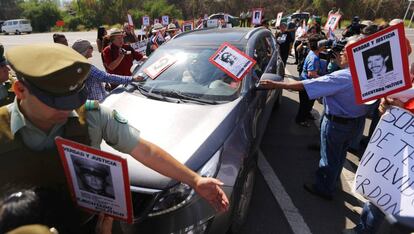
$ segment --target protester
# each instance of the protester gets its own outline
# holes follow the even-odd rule
[[[311,184],[306,183],[304,186],[305,190],[312,194],[327,200],[332,200],[338,183],[349,144],[362,124],[367,112],[367,105],[357,105],[355,98],[351,73],[348,67],[348,58],[345,48],[341,53],[340,64],[343,69],[327,75],[317,78],[300,81],[294,81],[289,83],[264,80],[260,82],[262,88],[272,89],[277,88],[290,89],[300,91],[306,90],[311,99],[323,97],[323,102],[325,106],[325,113],[322,120],[321,129],[321,146],[320,153],[321,157],[318,168],[316,172],[316,179],[315,183]],[[348,41],[348,46],[356,42],[359,39],[355,37]]]
[[[320,65],[320,61],[319,54],[325,47],[318,47],[318,43],[321,39],[321,37],[317,35],[313,35],[309,37],[309,45],[310,51],[306,57],[303,65],[303,69],[300,75],[300,80],[307,80],[319,77]],[[314,119],[311,113],[314,103],[314,99],[309,99],[308,95],[306,90],[299,90],[299,97],[300,101],[299,105],[299,109],[295,119],[296,123],[302,126],[307,127],[311,127],[307,119]]]
[[[138,38],[135,33],[134,30],[133,26],[129,25],[129,23],[125,22],[123,28],[125,34],[123,40],[124,40],[124,44],[129,44],[133,43],[138,42]]]
[[[147,45],[146,54],[148,56],[150,56],[152,53],[154,51],[165,42],[164,31],[165,28],[160,24],[159,23],[155,23],[152,30],[152,35],[149,40]]]
[[[166,34],[167,32],[167,36],[165,38],[166,41],[168,41],[174,37],[174,36],[178,35],[178,30],[180,30],[176,28],[175,24],[171,23],[167,26]]]
[[[360,21],[359,16],[354,16],[352,20],[352,21],[351,25],[347,26],[345,30],[342,32],[342,36],[345,37],[350,37],[354,35],[358,35],[360,34],[363,27],[364,26],[360,24]]]
[[[295,53],[295,60],[294,64],[296,64],[296,66],[299,62],[299,58],[298,47],[302,42],[305,39],[306,35],[306,30],[307,32],[306,25],[304,18],[298,26],[295,33],[294,51]]]
[[[2,168],[3,175],[0,182],[3,186],[9,184],[17,186],[35,186],[61,189],[63,196],[69,196],[64,170],[59,157],[56,152],[55,137],[60,136],[99,149],[102,139],[119,151],[130,155],[141,163],[162,174],[189,185],[202,197],[218,210],[223,211],[228,208],[228,200],[220,186],[221,182],[213,178],[202,177],[189,169],[159,147],[151,143],[139,136],[139,131],[133,127],[118,113],[102,106],[85,108],[86,92],[84,83],[90,70],[90,64],[85,58],[71,48],[55,44],[33,44],[29,45],[12,47],[5,55],[10,65],[17,75],[17,80],[13,87],[16,94],[15,102],[8,106],[0,108],[0,133],[1,163],[8,166]],[[32,70],[34,61],[39,65],[37,69]],[[5,190],[0,190],[1,195],[5,194]]]
[[[102,55],[103,53],[104,64],[106,69],[108,73],[126,76],[131,76],[132,74],[130,70],[133,64],[133,60],[140,61],[144,58],[139,52],[137,52],[129,45],[124,44],[123,39],[123,32],[118,29],[111,29],[110,36],[111,44],[104,49]],[[117,87],[117,84],[111,83],[109,90],[110,91]]]
[[[128,84],[134,81],[139,81],[142,79],[137,77],[135,78],[131,76],[123,76],[112,74],[102,71],[95,66],[91,64],[91,70],[85,84],[88,92],[88,100],[96,100],[100,102],[103,101],[108,94],[104,86],[104,82],[115,84]],[[92,57],[93,48],[90,42],[86,40],[79,39],[73,44],[72,48],[78,52],[82,55],[87,59]]]
[[[110,43],[110,41],[108,37],[107,36],[107,32],[104,26],[100,26],[98,29],[97,34],[97,38],[96,42],[99,53],[102,53],[103,49],[107,47]]]
[[[0,106],[6,105],[12,102],[14,98],[14,94],[11,90],[11,83],[9,79],[9,73],[10,69],[9,68],[6,60],[4,56],[4,48],[2,44],[0,44]]]
[[[279,52],[283,62],[284,66],[288,65],[287,64],[287,60],[289,55],[289,49],[290,49],[293,42],[293,38],[291,37],[291,33],[287,32],[287,24],[282,22],[280,25],[280,30],[277,34],[276,36],[276,40],[279,46]]]
[[[68,42],[65,36],[66,35],[56,33],[54,34],[53,35],[53,39],[54,43],[57,43],[62,44],[68,46]]]

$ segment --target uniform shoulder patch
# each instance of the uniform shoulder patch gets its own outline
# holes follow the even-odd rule
[[[85,103],[85,110],[88,111],[96,110],[100,110],[99,102],[95,100],[87,100]]]
[[[128,122],[128,120],[123,117],[115,110],[113,110],[112,113],[114,119],[118,122],[122,124],[127,124]]]

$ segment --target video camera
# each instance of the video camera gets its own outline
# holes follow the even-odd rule
[[[337,40],[328,39],[326,40],[322,40],[318,42],[318,48],[322,48],[322,47],[326,48],[326,50],[321,52],[320,53],[319,55],[320,59],[325,59],[323,60],[330,61],[333,57],[334,59],[334,52],[339,53],[344,49],[347,42],[347,39],[343,39]]]

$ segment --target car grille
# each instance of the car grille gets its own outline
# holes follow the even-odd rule
[[[151,211],[155,203],[158,199],[159,195],[159,193],[150,194],[146,194],[142,193],[132,192],[132,200],[134,219],[134,223],[138,223],[144,220],[148,215]]]

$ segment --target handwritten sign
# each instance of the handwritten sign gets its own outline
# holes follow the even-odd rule
[[[256,62],[256,61],[235,47],[228,43],[224,43],[210,58],[209,61],[222,70],[231,77],[235,80],[238,81],[242,80],[245,75],[249,72]]]
[[[354,190],[364,196],[386,213],[396,216],[401,216],[414,217],[414,144],[413,140],[414,128],[414,116],[409,112],[403,109],[396,107],[391,107],[382,117],[375,130],[370,140],[367,148],[361,160],[355,177],[354,186]]]
[[[402,90],[409,89],[412,85],[409,71],[408,58],[405,40],[404,25],[401,23],[369,36],[347,47],[347,52],[350,70],[352,75],[357,102],[360,104],[402,91]]]
[[[166,54],[155,62],[146,68],[145,67],[144,71],[151,79],[155,79],[162,73],[166,70],[178,60],[173,56]]]
[[[126,159],[62,138],[57,137],[55,141],[58,149],[72,196],[76,204],[83,209],[90,212],[97,213],[102,212],[116,219],[131,223],[133,219],[131,193]]]

